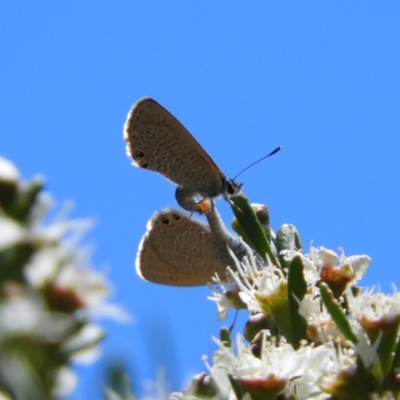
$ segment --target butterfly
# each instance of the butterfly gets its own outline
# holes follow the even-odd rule
[[[183,125],[168,111],[153,99],[149,98],[144,98],[135,103],[128,115],[124,128],[124,136],[128,155],[133,159],[133,164],[141,168],[158,172],[178,185],[175,194],[176,200],[180,206],[189,211],[196,211],[199,203],[196,197],[200,196],[200,200],[213,198],[221,195],[226,199],[239,193],[243,186],[226,177],[208,154]]]

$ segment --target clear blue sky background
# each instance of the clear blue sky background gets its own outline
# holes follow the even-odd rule
[[[46,176],[47,188],[59,202],[71,198],[76,204],[72,217],[96,216],[98,224],[88,239],[98,247],[94,256],[97,265],[111,265],[110,277],[115,286],[114,301],[123,304],[136,318],[132,325],[104,324],[110,333],[104,344],[104,357],[93,367],[79,369],[81,380],[73,399],[99,398],[105,362],[115,357],[125,360],[138,388],[144,379],[153,377],[158,363],[167,366],[167,378],[172,389],[181,389],[192,374],[204,370],[201,356],[215,349],[210,336],[219,334],[215,305],[206,299],[208,288],[176,289],[146,283],[137,276],[133,267],[138,245],[153,212],[175,204],[173,185],[158,174],[134,168],[127,157],[121,131],[131,105],[142,96],[151,96],[165,106],[191,131],[228,177],[281,144],[285,150],[241,175],[250,201],[268,204],[274,230],[284,223],[294,223],[299,230],[307,251],[310,242],[336,250],[343,246],[347,255],[368,254],[373,260],[363,285],[380,284],[383,291],[391,291],[390,282],[399,283],[397,249],[399,240],[400,44],[400,3],[396,1],[270,1],[234,2],[201,0],[157,1],[0,1],[0,152],[17,164],[26,179],[38,173]],[[226,202],[217,202],[227,224],[232,216]]]

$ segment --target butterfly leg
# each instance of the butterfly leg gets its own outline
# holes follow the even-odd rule
[[[216,236],[230,247],[240,261],[247,253],[247,252],[241,241],[236,237],[231,234],[224,224],[220,215],[212,200],[208,201],[206,200],[203,202],[211,202],[211,205],[208,205],[208,212],[203,212],[205,214],[211,230],[214,234]]]

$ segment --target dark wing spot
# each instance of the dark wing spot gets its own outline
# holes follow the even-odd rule
[[[146,169],[150,168],[149,167],[149,164],[146,162],[143,163],[139,161],[138,164],[141,168]]]
[[[140,150],[136,150],[135,153],[135,157],[140,158],[141,158],[145,157],[145,153],[144,152]]]
[[[171,224],[170,223],[170,221],[168,217],[165,216],[161,218],[161,220],[162,224],[167,225]]]
[[[179,222],[183,219],[182,218],[180,214],[174,213],[173,212],[172,217],[173,219]]]

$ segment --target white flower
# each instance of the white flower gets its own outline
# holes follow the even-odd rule
[[[312,399],[318,399],[320,400],[329,398],[331,395],[322,392],[319,383],[330,367],[331,363],[332,351],[334,351],[331,346],[323,345],[317,347],[309,346],[305,346],[299,350],[303,355],[305,359],[304,366],[302,373],[297,375],[294,379],[289,380],[285,390],[285,394],[287,397],[294,396],[295,400]]]
[[[234,293],[237,289],[236,283],[230,279],[226,282],[221,281],[217,273],[213,278],[213,282],[211,285],[209,282],[208,286],[213,295],[214,296],[207,296],[207,300],[208,299],[215,302],[217,306],[217,317],[218,321],[225,320],[228,316],[228,309],[234,309],[235,306],[231,299],[227,297],[227,293]]]
[[[312,294],[306,294],[301,303],[300,302],[299,314],[305,318],[307,322],[307,335],[316,343],[326,342],[333,339],[343,338],[342,334],[335,324],[318,294],[319,290],[315,286]]]
[[[107,302],[111,291],[110,285],[104,273],[95,271],[90,262],[89,251],[81,243],[82,237],[93,224],[90,219],[72,220],[68,218],[69,206],[63,208],[61,212],[50,221],[46,216],[53,202],[50,196],[40,192],[43,185],[37,178],[27,183],[20,182],[18,170],[12,164],[0,157],[0,245],[2,276],[0,307],[0,379],[3,386],[9,389],[15,398],[39,398],[69,393],[76,386],[77,376],[68,368],[72,361],[91,363],[99,356],[100,350],[98,345],[104,334],[101,328],[90,322],[91,317],[98,315],[127,320],[127,314],[118,307]]]
[[[217,274],[213,279],[213,283],[208,285],[213,295],[206,298],[216,302],[217,308],[217,316],[219,321],[227,318],[229,308],[236,309],[245,308],[249,306],[246,295],[244,294],[246,286],[251,285],[249,282],[255,282],[263,269],[261,260],[255,258],[251,249],[243,240],[241,243],[247,252],[247,256],[240,262],[230,248],[228,246],[227,248],[235,264],[235,269],[227,268],[227,277],[222,281]]]
[[[122,321],[126,321],[130,319],[129,315],[119,307],[111,304],[107,300],[110,295],[111,285],[103,273],[97,272],[89,262],[90,256],[89,251],[80,244],[80,240],[93,224],[90,219],[72,220],[66,219],[66,214],[62,213],[51,223],[45,226],[34,223],[30,234],[37,237],[41,247],[35,253],[25,268],[25,275],[32,286],[45,289],[52,300],[63,300],[65,305],[69,302],[70,310],[75,309],[81,312],[88,312],[94,316],[110,317]]]
[[[42,313],[41,308],[31,299],[20,296],[16,296],[3,300],[0,304],[0,342],[7,339],[7,337],[12,336],[16,334],[21,335],[32,332],[39,324]]]
[[[306,344],[296,350],[289,344],[281,340],[268,340],[265,331],[261,344],[261,353],[260,357],[255,356],[250,349],[244,342],[242,336],[238,335],[234,346],[228,348],[218,340],[214,339],[220,348],[213,354],[213,366],[206,364],[210,370],[210,374],[226,399],[236,399],[228,375],[230,375],[242,389],[243,393],[251,392],[253,387],[257,390],[263,390],[267,393],[284,393],[288,396],[296,393],[296,399],[307,399],[311,394],[321,400],[329,397],[319,388],[318,383],[332,363],[332,353],[335,347],[324,345],[315,348]]]
[[[8,248],[22,241],[27,235],[23,227],[19,224],[13,220],[4,216],[4,215],[0,214],[0,250]]]
[[[239,295],[242,302],[246,304],[248,309],[250,312],[265,311],[263,310],[259,300],[260,296],[268,296],[273,295],[276,291],[280,289],[281,284],[286,281],[282,272],[279,268],[275,267],[272,263],[263,264],[251,254],[240,263],[234,256],[233,252],[230,251],[231,256],[235,259],[236,267],[237,271],[230,270],[232,278],[236,281],[237,285],[240,290]]]
[[[19,171],[13,163],[7,159],[1,156],[0,157],[0,181],[18,182],[20,175]]]
[[[78,377],[70,368],[66,367],[62,367],[57,371],[56,378],[55,386],[53,390],[54,394],[58,396],[65,396],[71,393],[75,388],[78,382]]]
[[[371,323],[376,323],[381,321],[384,319],[389,322],[399,319],[400,315],[400,293],[395,290],[391,297],[380,292],[374,293],[374,287],[368,290],[366,289],[355,298],[350,289],[346,292],[352,316],[358,321],[368,321]]]
[[[361,279],[365,274],[372,259],[366,255],[361,255],[346,257],[342,248],[341,250],[341,256],[337,255],[334,251],[323,248],[325,247],[316,248],[311,245],[310,252],[310,258],[322,273],[323,268],[333,268],[340,271],[344,271],[352,280],[354,282]]]

